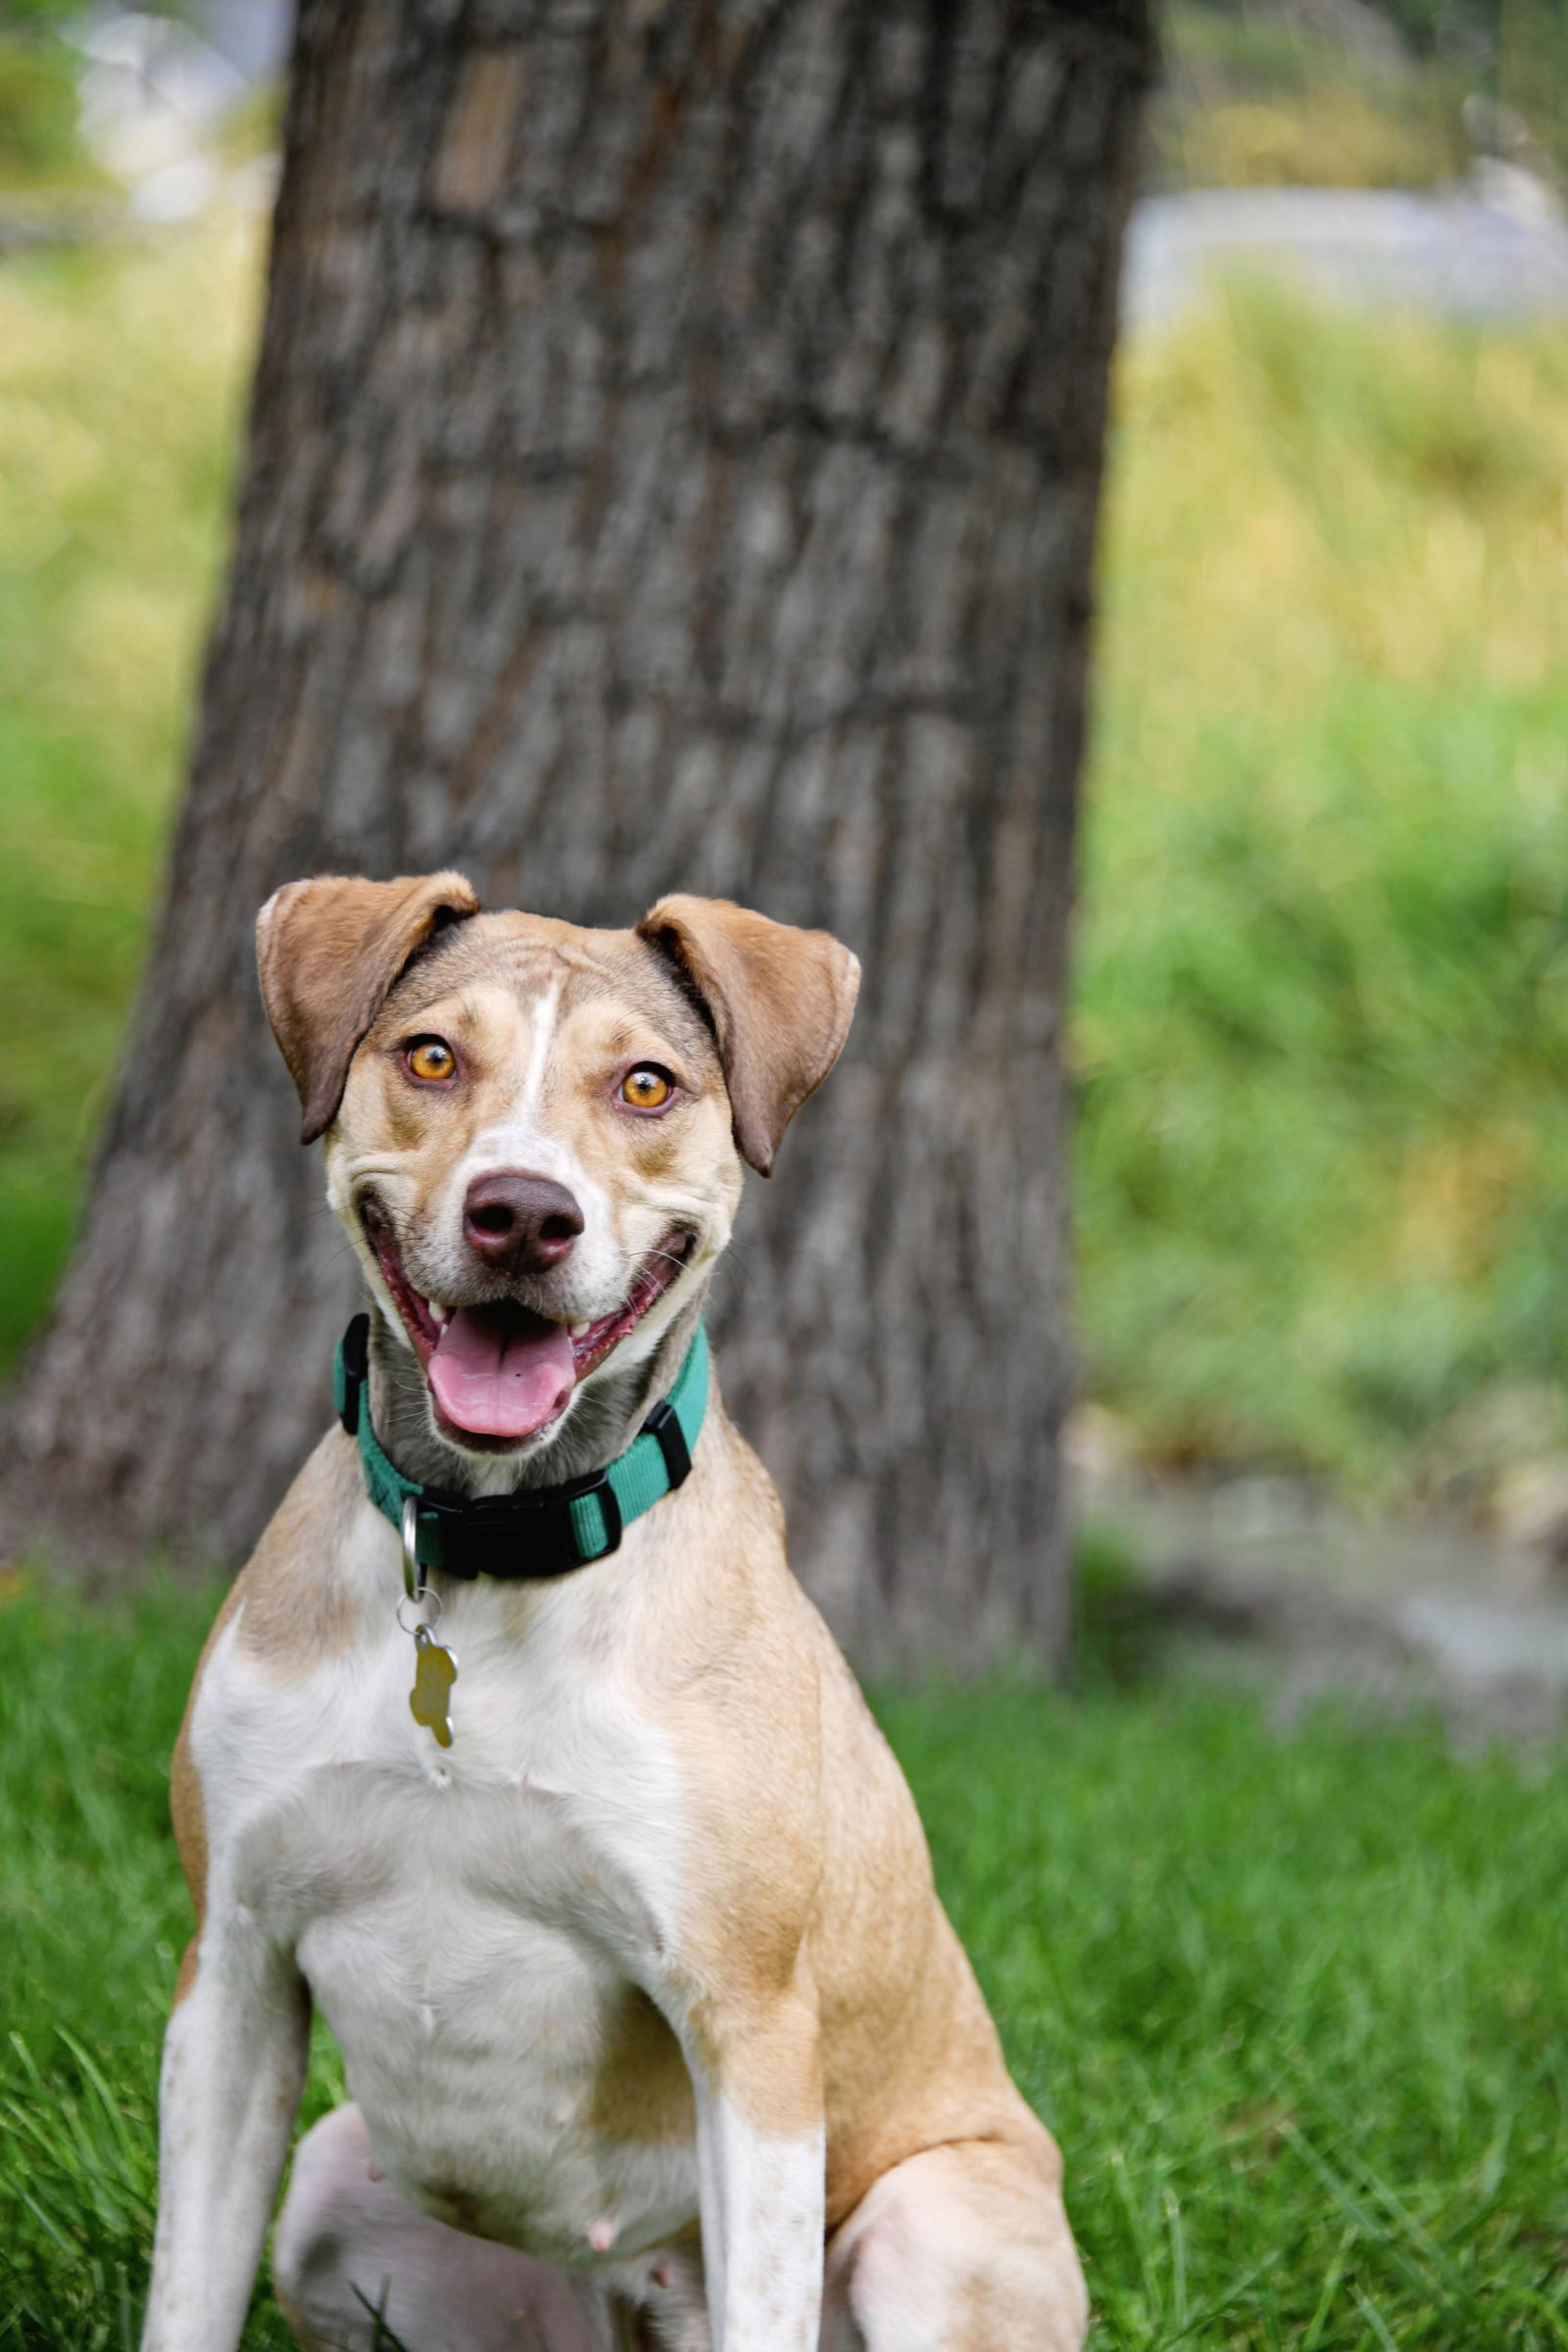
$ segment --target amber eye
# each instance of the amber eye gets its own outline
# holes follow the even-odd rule
[[[405,1060],[411,1075],[420,1081],[433,1083],[447,1080],[453,1076],[456,1068],[455,1057],[450,1048],[438,1038],[426,1038],[416,1042],[406,1050]]]
[[[668,1102],[673,1092],[674,1082],[669,1073],[655,1064],[635,1066],[623,1079],[620,1089],[621,1100],[637,1109],[650,1110],[662,1107]]]

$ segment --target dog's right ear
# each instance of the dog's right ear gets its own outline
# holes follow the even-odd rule
[[[359,877],[318,877],[282,886],[263,907],[257,919],[257,953],[263,1002],[274,1036],[299,1094],[303,1115],[301,1142],[308,1145],[323,1133],[337,1112],[353,1055],[402,972],[439,930],[478,911],[478,900],[465,876],[451,871],[375,883]]]

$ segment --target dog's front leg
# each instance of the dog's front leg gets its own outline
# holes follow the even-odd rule
[[[239,1905],[228,1919],[210,1920],[188,1955],[164,2047],[160,2101],[160,2205],[142,2352],[231,2352],[241,2333],[302,2087],[309,2046],[309,1997],[291,1957],[267,1944]]]
[[[822,2287],[824,2233],[824,2124],[816,2017],[810,2004],[793,1992],[760,2008],[706,2010],[687,2039],[696,2095],[701,2224],[713,2352],[816,2352]]]

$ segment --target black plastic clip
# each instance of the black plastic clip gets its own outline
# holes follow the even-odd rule
[[[523,1490],[496,1497],[466,1498],[426,1488],[420,1496],[420,1517],[432,1520],[439,1532],[439,1565],[447,1574],[466,1579],[482,1575],[505,1579],[546,1579],[564,1574],[618,1549],[623,1525],[618,1499],[603,1468],[551,1490]],[[591,1494],[598,1495],[605,1538],[603,1549],[585,1556],[579,1548],[571,1508],[572,1501]]]
[[[665,1397],[656,1404],[645,1420],[643,1432],[654,1436],[662,1453],[669,1491],[673,1491],[683,1484],[692,1467],[690,1452],[679,1419],[669,1400]]]
[[[343,1375],[343,1393],[339,1410],[343,1428],[350,1437],[358,1437],[362,1396],[368,1374],[368,1314],[360,1313],[350,1321],[341,1344],[341,1360]]]

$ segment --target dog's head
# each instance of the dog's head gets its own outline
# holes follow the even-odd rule
[[[826,934],[790,928],[724,902],[667,897],[632,931],[597,931],[515,912],[481,913],[468,882],[452,872],[381,883],[332,876],[280,889],[258,917],[258,954],[266,1012],[302,1100],[304,1142],[325,1134],[329,1201],[348,1229],[388,1324],[422,1367],[434,1428],[450,1443],[479,1452],[528,1452],[559,1429],[602,1370],[647,1361],[726,1243],[742,1187],[742,1159],[767,1174],[785,1126],[834,1063],[848,1030],[859,976],[856,957]]]

